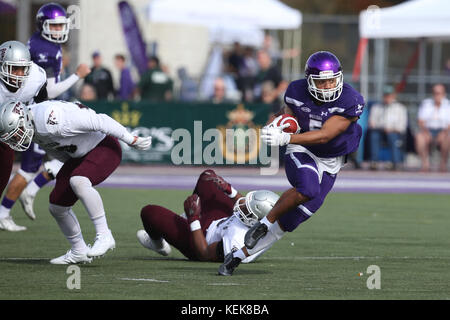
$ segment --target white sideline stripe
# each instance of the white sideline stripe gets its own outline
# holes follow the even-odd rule
[[[217,286],[237,286],[242,285],[244,284],[234,283],[209,283],[206,285]]]
[[[170,281],[164,280],[151,279],[141,278],[119,278],[119,280],[132,281],[138,281],[155,282],[163,283],[167,283]]]
[[[439,257],[427,256],[423,257],[417,256],[321,256],[313,257],[315,256],[295,257],[267,257],[261,258],[261,260],[265,259],[272,260],[270,259],[277,260],[369,260],[386,259],[409,260],[416,260],[420,259],[433,260],[449,260],[450,257]]]
[[[410,190],[418,189],[423,190],[441,190],[443,191],[450,190],[450,181],[422,180],[414,180],[402,179],[388,180],[382,179],[378,180],[374,179],[357,179],[342,177],[338,176],[333,190],[340,190],[362,188],[378,189],[382,190],[386,188],[393,189],[397,188],[401,189]],[[110,176],[105,182],[105,184],[124,184],[148,186],[161,186],[161,177],[157,176],[146,176],[134,176],[130,178],[130,176]],[[269,187],[284,187],[288,188],[290,185],[286,177],[277,176],[271,177],[256,176],[251,178],[251,184],[256,187],[260,186]],[[181,187],[194,186],[197,178],[189,176],[178,176],[173,184]],[[224,176],[231,183],[237,185],[242,184],[246,185],[249,184],[249,177]]]
[[[0,257],[0,261],[38,261],[45,260],[47,261],[53,259],[51,258],[34,258],[16,257],[12,257],[8,258]]]

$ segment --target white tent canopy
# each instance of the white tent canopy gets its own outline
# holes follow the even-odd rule
[[[302,17],[300,12],[289,7],[277,0],[188,0],[152,0],[148,7],[148,19],[153,22],[199,25],[209,28],[212,41],[219,41],[227,43],[237,41],[246,44],[250,44],[254,45],[261,44],[263,39],[262,29],[298,29],[301,25],[302,21]]]
[[[373,7],[360,13],[359,22],[360,38],[411,38],[450,37],[450,0],[411,0],[392,7],[380,9]]]
[[[374,39],[374,57],[375,95],[377,99],[381,99],[382,93],[382,87],[389,76],[386,72],[387,60],[386,49],[389,44],[389,39],[419,39],[419,48],[418,71],[416,81],[418,85],[416,101],[421,101],[426,95],[426,84],[434,82],[427,79],[426,53],[426,39],[434,39],[432,68],[435,75],[439,72],[441,61],[441,45],[439,41],[450,38],[450,0],[411,0],[394,6],[381,9],[375,6],[371,6],[366,10],[361,12],[359,18],[359,31],[361,39]],[[360,61],[361,67],[361,90],[364,95],[368,95],[369,81],[368,49],[364,48],[364,58]]]

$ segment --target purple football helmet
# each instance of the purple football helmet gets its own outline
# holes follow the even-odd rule
[[[319,101],[324,102],[329,102],[337,100],[340,96],[343,89],[343,76],[341,64],[337,57],[333,54],[327,51],[318,51],[309,57],[306,63],[305,70],[305,74],[308,84],[308,90],[313,97]],[[335,83],[334,87],[318,88],[317,85],[316,80],[327,80],[332,79]]]
[[[70,26],[70,20],[66,14],[66,10],[60,5],[56,3],[50,3],[42,6],[38,11],[36,17],[36,21],[39,32],[40,31],[43,38],[51,42],[58,43],[65,43],[68,39],[69,32]],[[51,25],[61,25],[61,30],[52,30],[56,27],[51,27]]]

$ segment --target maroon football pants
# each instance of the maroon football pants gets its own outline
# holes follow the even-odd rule
[[[162,237],[170,244],[176,248],[189,259],[194,260],[198,260],[195,251],[194,243],[190,227],[186,219],[166,208],[155,205],[148,205],[141,210],[141,217],[144,228],[151,238],[156,240]],[[199,178],[193,193],[200,197],[201,211],[200,222],[203,234],[206,235],[206,231],[212,221],[227,217],[232,214],[234,202],[212,182],[204,179],[209,176],[202,173]]]
[[[9,181],[14,159],[14,152],[10,147],[5,144],[1,142],[0,143],[0,198]]]
[[[108,178],[120,164],[122,156],[122,151],[119,143],[117,139],[107,135],[98,145],[82,158],[73,158],[65,162],[56,177],[56,181],[55,186],[50,195],[50,203],[53,204],[68,207],[73,206],[79,198],[73,191],[70,185],[70,178],[74,176],[80,176],[87,177],[91,182],[94,187]]]

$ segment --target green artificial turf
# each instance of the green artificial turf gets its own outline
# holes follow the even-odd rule
[[[116,249],[90,264],[80,266],[81,289],[67,289],[67,280],[72,275],[67,273],[67,266],[50,265],[49,260],[63,254],[69,249],[69,245],[48,210],[49,187],[45,187],[38,195],[35,204],[37,218],[34,222],[27,218],[18,203],[12,213],[16,223],[29,227],[25,232],[0,232],[0,299],[89,299],[220,300],[225,299],[274,300],[325,299],[450,299],[450,236],[450,199],[448,195],[418,194],[365,194],[331,193],[320,210],[314,216],[278,242],[254,263],[240,265],[231,277],[217,276],[218,263],[190,262],[175,249],[169,257],[163,257],[142,247],[136,239],[136,231],[142,228],[139,214],[142,207],[150,203],[165,206],[176,212],[183,212],[182,204],[189,191],[171,190],[138,190],[98,188],[104,200],[108,222],[116,241]],[[74,208],[80,222],[86,243],[92,243],[95,236],[94,228],[80,202]],[[367,267],[377,265],[381,272],[381,289],[367,289]]]

